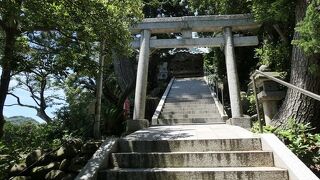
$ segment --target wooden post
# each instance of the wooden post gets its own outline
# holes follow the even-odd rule
[[[105,41],[104,39],[101,43],[100,41],[100,46],[99,65],[99,71],[96,84],[97,88],[96,95],[96,100],[95,117],[94,126],[93,128],[94,138],[99,139],[101,136],[100,130],[101,116],[101,103],[102,95],[103,81],[103,77],[104,61],[105,57],[104,53],[105,49]]]

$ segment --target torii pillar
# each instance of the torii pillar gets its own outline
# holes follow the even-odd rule
[[[235,54],[234,49],[234,45],[232,29],[231,27],[225,27],[223,30],[224,34],[225,44],[225,55],[227,74],[229,93],[231,109],[232,118],[228,120],[230,124],[235,125],[237,125],[246,128],[250,128],[251,126],[251,122],[249,117],[244,117],[243,114],[241,101],[240,90],[239,79],[237,69]]]
[[[146,101],[147,87],[148,71],[149,63],[150,47],[150,43],[151,31],[149,30],[143,30],[141,34],[140,48],[138,64],[136,83],[135,95],[134,108],[133,120],[131,120],[127,121],[127,130],[126,130],[128,133],[133,132],[137,130],[145,128],[149,126],[149,121],[145,119],[145,111]]]
[[[241,106],[240,89],[239,80],[237,69],[235,54],[234,49],[234,44],[233,39],[232,28],[230,27],[226,27],[224,28],[225,46],[225,56],[228,82],[230,101],[231,107],[232,117],[242,117],[243,115],[242,109]]]

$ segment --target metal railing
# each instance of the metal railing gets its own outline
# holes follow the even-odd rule
[[[218,80],[217,76],[210,72],[210,70],[206,67],[204,65],[203,69],[204,71],[204,75],[207,79],[207,82],[210,88],[214,91],[216,98],[220,99],[218,98],[219,96],[219,88],[218,83],[219,85],[217,78]],[[223,101],[223,92],[221,89],[220,91],[222,98],[222,102],[220,103],[224,104]]]
[[[214,92],[214,95],[217,100],[219,100],[219,102],[222,106],[222,114],[225,115],[226,115],[225,111],[224,110],[225,106],[224,105],[224,100],[223,83],[219,81],[217,76],[215,74],[211,73],[209,69],[207,67],[203,66],[204,74],[207,80],[207,83],[212,92]],[[219,93],[221,96],[221,102],[219,99]]]
[[[296,86],[294,85],[279,79],[266,74],[267,73],[261,72],[263,71],[256,70],[251,77],[255,99],[256,104],[256,108],[259,124],[259,129],[262,134],[263,130],[263,127],[260,116],[259,103],[259,101],[257,95],[255,77],[258,73],[266,78],[278,83],[289,88],[297,91],[307,96],[317,100],[320,101],[320,95],[314,93]],[[264,115],[263,113],[263,117],[264,119]]]

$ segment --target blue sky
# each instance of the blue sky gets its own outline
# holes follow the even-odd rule
[[[4,107],[4,114],[6,117],[19,116],[31,117],[35,119],[40,122],[43,122],[40,118],[36,116],[36,110],[29,108],[18,106],[13,106],[9,107]],[[30,105],[34,105],[35,104],[30,97],[29,93],[25,92],[21,90],[16,90],[15,93],[15,95],[19,96],[21,100],[22,103]],[[16,103],[16,99],[9,95],[8,94],[5,104],[12,104]],[[48,111],[47,111],[50,117],[53,117],[53,113],[52,115],[53,109],[48,109]]]
[[[4,115],[7,117],[18,116],[22,116],[29,117],[33,118],[39,122],[45,122],[35,115],[37,114],[36,110],[30,108],[18,106],[9,106],[11,107],[6,106],[5,108],[4,106]],[[15,95],[19,96],[21,101],[21,103],[29,105],[35,105],[35,103],[30,96],[30,93],[24,90],[20,89],[17,89],[13,91]],[[47,109],[46,111],[50,117],[54,117],[54,113],[59,106],[56,106],[48,108]],[[10,95],[8,95],[5,104],[7,105],[16,103],[16,98],[15,98]],[[63,98],[64,96],[63,90],[59,90],[57,91],[51,93],[53,93],[61,95]],[[10,84],[10,86],[14,86],[15,85],[15,81],[13,79]]]

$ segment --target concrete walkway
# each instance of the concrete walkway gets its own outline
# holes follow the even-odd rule
[[[253,138],[258,138],[258,136],[249,131],[237,126],[235,126],[224,124],[205,124],[203,125],[187,125],[165,126],[156,126],[152,127],[142,130],[137,131],[125,137],[124,139],[129,140],[147,140],[151,141],[158,140],[190,140],[213,139],[230,139]]]

